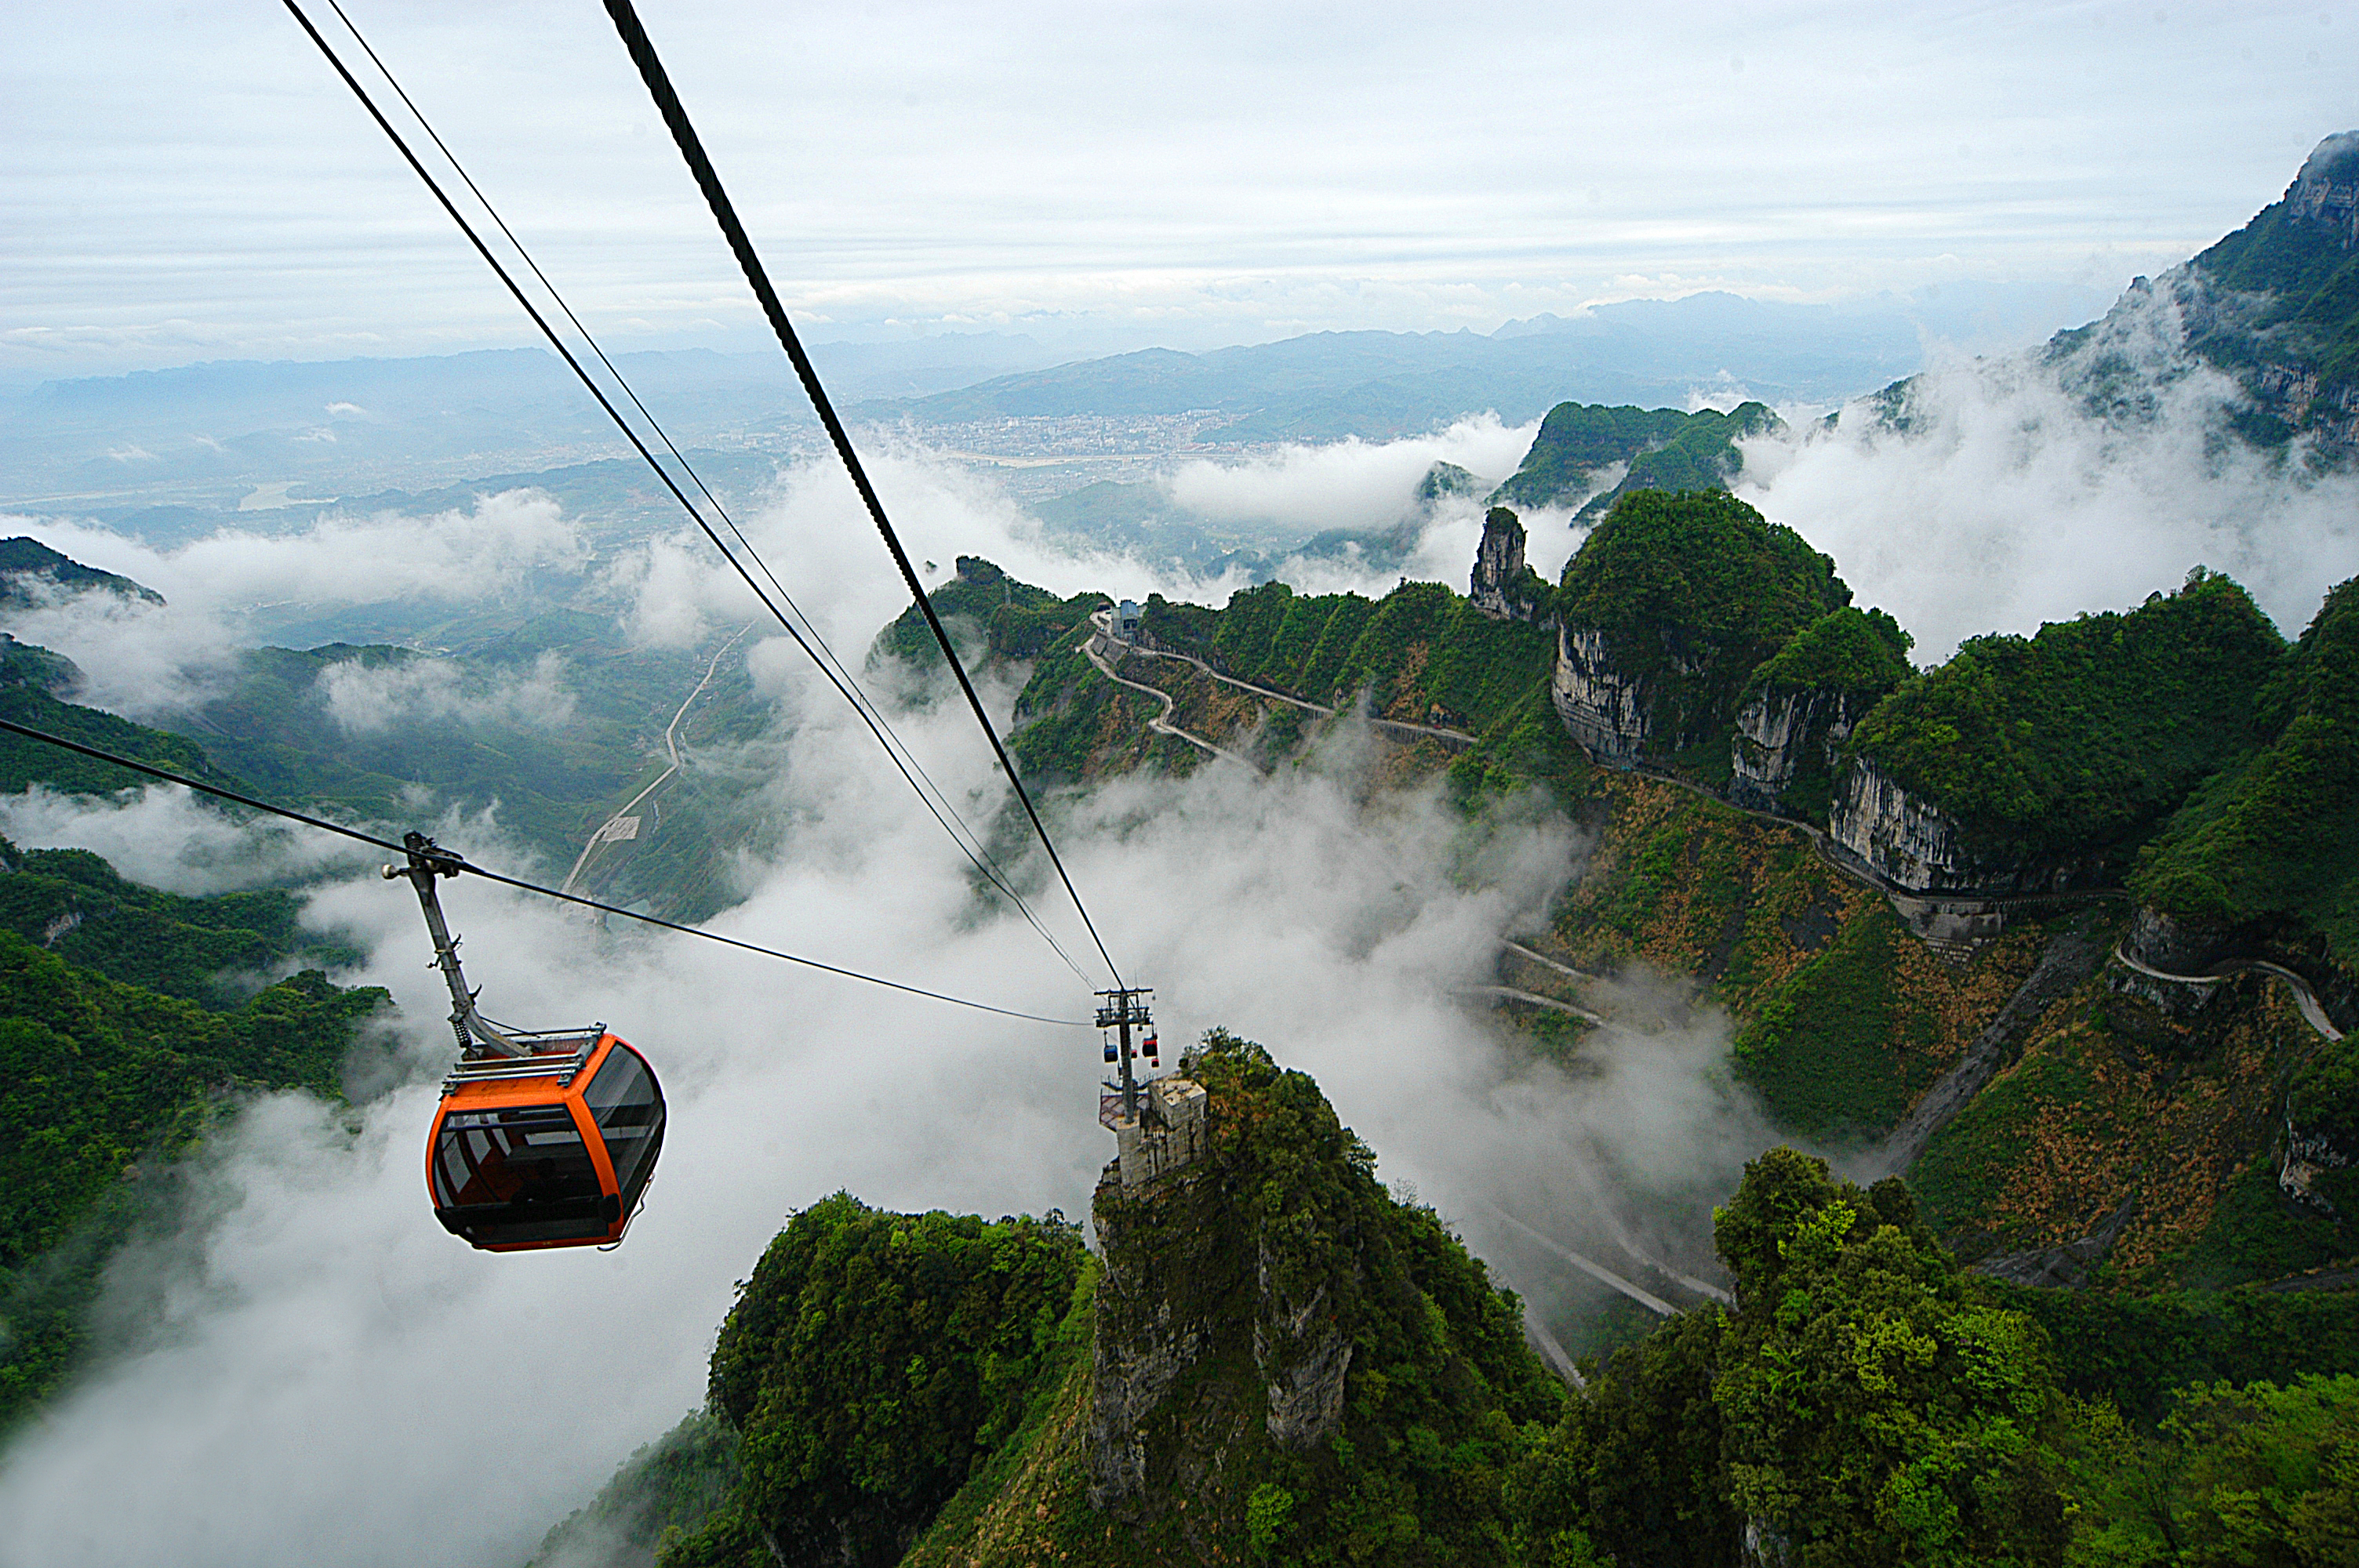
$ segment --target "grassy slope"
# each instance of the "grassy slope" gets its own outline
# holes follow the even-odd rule
[[[2288,1075],[2322,1046],[2276,984],[2251,976],[2229,985],[2200,1011],[2174,1018],[2132,994],[2114,991],[2103,974],[2056,1007],[2014,1063],[1933,1141],[1911,1175],[1932,1219],[1969,1253],[2055,1245],[2088,1235],[2125,1203],[2136,1204],[2102,1283],[2124,1289],[2216,1288],[2310,1269],[2359,1252],[2359,1230],[2304,1210],[2277,1195],[2273,1155]]]

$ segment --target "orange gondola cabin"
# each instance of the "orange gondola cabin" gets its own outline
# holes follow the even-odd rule
[[[615,1244],[622,1239],[655,1167],[665,1129],[665,1104],[656,1075],[641,1054],[600,1025],[587,1031],[505,1036],[527,1053],[459,1061],[446,1079],[428,1147],[428,1183],[437,1218],[450,1232],[483,1250],[507,1251]]]
[[[408,880],[415,889],[452,1003],[450,1022],[462,1054],[446,1078],[426,1149],[427,1184],[437,1218],[447,1230],[482,1250],[516,1251],[620,1243],[652,1175],[663,1140],[667,1109],[656,1075],[642,1054],[600,1024],[567,1031],[527,1033],[493,1024],[478,1011],[436,894],[436,881],[468,871],[464,859],[414,830],[403,838],[407,864],[382,867],[386,880]]]

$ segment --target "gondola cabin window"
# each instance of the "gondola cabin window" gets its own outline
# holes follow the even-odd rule
[[[665,1109],[652,1073],[636,1050],[617,1041],[583,1096],[606,1149],[625,1213],[633,1209],[654,1167],[664,1132]]]

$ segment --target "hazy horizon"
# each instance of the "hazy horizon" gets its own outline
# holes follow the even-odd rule
[[[753,6],[651,7],[647,20],[799,323],[818,342],[949,331],[1016,332],[1092,354],[1154,344],[1190,351],[1327,330],[1473,330],[1600,303],[1723,290],[1767,301],[1849,302],[1948,287],[2013,292],[2025,341],[2071,323],[2082,301],[2183,259],[2273,200],[2319,138],[2348,126],[2354,30],[2313,7],[1889,6],[1863,17],[1807,6],[1690,9],[1676,22],[1557,7],[1341,17],[1313,8],[897,8],[874,16],[777,16]],[[19,242],[0,263],[0,383],[212,360],[404,355],[525,343],[530,329],[279,9],[193,12],[125,1],[28,16],[9,61],[0,196]],[[357,5],[354,18],[612,349],[761,346],[760,319],[603,19],[577,8]]]

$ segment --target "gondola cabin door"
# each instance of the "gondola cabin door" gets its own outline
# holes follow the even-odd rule
[[[461,1061],[447,1078],[427,1150],[428,1183],[437,1218],[448,1230],[482,1250],[506,1251],[614,1244],[622,1239],[658,1161],[665,1123],[665,1103],[655,1074],[640,1053],[603,1029],[572,1035],[516,1037],[531,1054]]]

